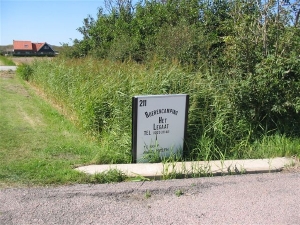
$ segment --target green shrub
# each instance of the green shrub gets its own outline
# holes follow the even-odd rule
[[[18,66],[16,71],[19,76],[23,79],[27,81],[29,81],[30,78],[33,72],[33,68],[30,65],[26,64],[22,64]]]
[[[233,93],[233,101],[239,112],[243,116],[255,127],[257,131],[270,133],[278,133],[292,135],[300,135],[300,59],[296,56],[283,57],[271,55],[256,66],[255,74],[250,74],[244,79],[240,81],[240,86],[236,86],[235,90]]]

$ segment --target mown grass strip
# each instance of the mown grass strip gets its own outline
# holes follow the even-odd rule
[[[26,83],[22,82],[11,72],[1,72],[0,75],[0,171],[0,186],[15,185],[37,185],[60,184],[93,182],[108,182],[108,180],[100,180],[73,170],[76,165],[82,165],[90,163],[93,159],[101,150],[98,142],[90,138],[76,127],[68,120],[32,91]],[[111,177],[110,182],[115,179],[119,181],[119,177]]]
[[[1,63],[0,64],[0,65],[3,64],[1,65],[8,66],[15,66],[15,64],[10,57],[1,56],[0,54],[0,62],[3,62]]]

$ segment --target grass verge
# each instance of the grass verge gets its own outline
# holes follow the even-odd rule
[[[0,62],[2,62],[2,65],[9,66],[15,66],[15,64],[11,58],[3,56],[0,55]]]
[[[115,171],[105,178],[101,178],[101,174],[96,176],[91,176],[72,170],[77,165],[82,165],[90,163],[93,159],[101,150],[98,142],[79,130],[68,120],[60,114],[52,107],[32,91],[25,82],[22,81],[11,72],[1,72],[0,75],[0,173],[0,186],[4,187],[13,185],[40,185],[59,184],[82,183],[90,182],[95,183],[104,182],[121,181],[125,179],[123,175]]]

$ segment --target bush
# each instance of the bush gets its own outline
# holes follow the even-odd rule
[[[29,81],[30,77],[31,77],[33,72],[33,68],[30,65],[26,64],[22,64],[18,66],[16,71],[19,76],[23,79],[27,81]]]
[[[233,101],[239,112],[243,116],[258,130],[265,132],[276,132],[295,135],[300,135],[300,99],[299,95],[300,89],[300,58],[292,55],[287,58],[271,55],[256,66],[255,73],[249,75],[245,79],[240,81],[241,85],[236,87],[233,97]]]

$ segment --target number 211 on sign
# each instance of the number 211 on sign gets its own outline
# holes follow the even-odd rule
[[[139,100],[139,106],[142,107],[147,105],[147,100]]]

